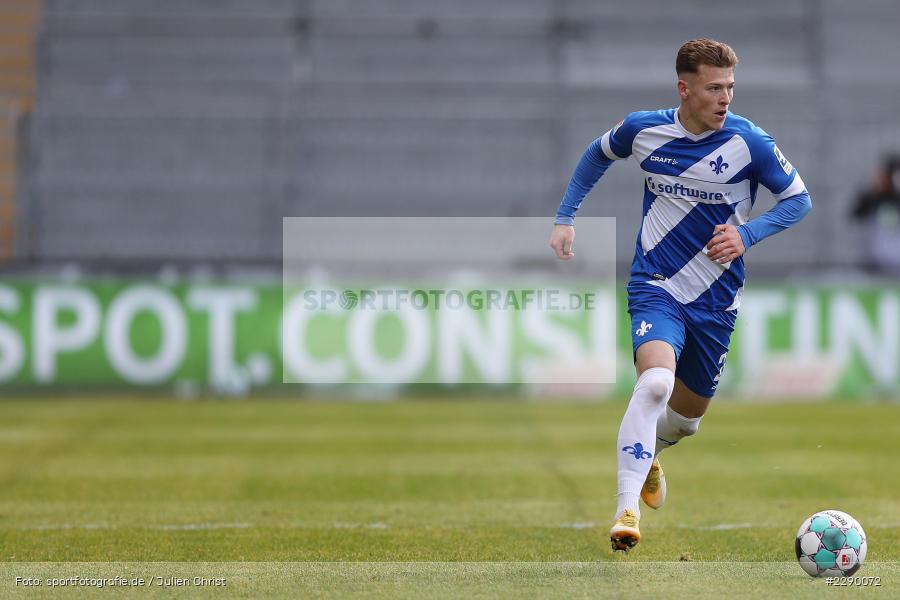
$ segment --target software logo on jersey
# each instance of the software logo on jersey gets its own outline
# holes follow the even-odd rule
[[[646,184],[648,189],[658,195],[664,194],[684,199],[688,201],[707,201],[718,202],[727,201],[731,196],[731,191],[721,192],[712,192],[687,186],[678,181],[674,184],[670,184],[663,182],[656,183],[652,177],[646,177]]]

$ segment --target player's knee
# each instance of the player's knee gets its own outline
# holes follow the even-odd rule
[[[663,403],[667,402],[674,388],[674,373],[666,368],[657,367],[645,370],[638,379],[635,390],[641,390],[647,399],[655,403]]]
[[[697,433],[699,426],[700,418],[684,423],[679,424],[678,433],[683,436],[691,436]]]
[[[702,417],[689,418],[679,413],[668,406],[667,409],[667,419],[669,424],[680,436],[685,437],[695,435],[698,431],[700,422]]]

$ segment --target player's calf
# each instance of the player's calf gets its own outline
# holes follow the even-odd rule
[[[655,458],[642,487],[640,494],[641,498],[646,505],[654,509],[659,509],[665,504],[667,491],[665,475],[658,460],[659,453],[663,450],[674,445],[683,438],[696,434],[702,417],[691,418],[685,417],[677,412],[667,405],[665,410],[661,412],[657,421]]]
[[[674,384],[674,373],[668,369],[656,367],[644,370],[638,379],[631,399],[620,426],[617,447],[618,485],[616,514],[621,515],[626,508],[639,517],[640,491],[646,479],[654,456],[653,451],[657,419],[672,391]]]

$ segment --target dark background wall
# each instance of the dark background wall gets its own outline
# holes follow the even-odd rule
[[[900,147],[900,73],[895,64],[900,52],[894,4],[888,0],[850,3],[833,0],[763,0],[755,2],[619,2],[512,0],[438,2],[337,0],[47,0],[39,44],[38,101],[30,126],[26,181],[20,202],[29,224],[19,252],[33,261],[228,261],[278,264],[283,216],[548,216],[548,225],[583,147],[631,111],[676,106],[674,53],[684,40],[706,36],[730,42],[741,57],[733,110],[765,127],[801,172],[816,208],[794,232],[753,249],[751,268],[757,273],[779,274],[855,265],[861,257],[861,232],[846,219],[852,197],[885,151]],[[584,215],[617,217],[619,261],[630,261],[640,210],[640,178],[632,163],[615,165],[582,209]],[[772,201],[761,192],[754,215]]]

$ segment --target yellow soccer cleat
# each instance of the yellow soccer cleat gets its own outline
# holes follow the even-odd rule
[[[627,551],[636,546],[640,539],[640,534],[638,526],[639,518],[630,510],[626,509],[618,518],[610,531],[610,539],[613,551]]]
[[[656,509],[662,507],[665,502],[666,496],[666,483],[664,473],[658,460],[654,459],[646,479],[642,487],[640,495],[645,504],[651,508]]]

